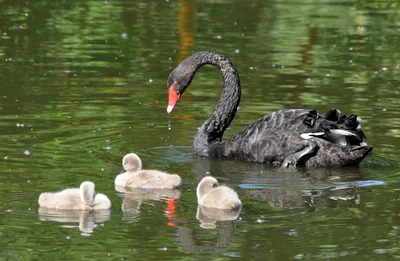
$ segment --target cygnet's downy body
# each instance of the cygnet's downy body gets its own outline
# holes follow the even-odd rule
[[[73,188],[65,189],[59,192],[49,192],[41,193],[39,197],[39,203],[40,207],[51,208],[62,210],[87,210],[108,209],[111,207],[111,203],[107,196],[95,192],[95,187],[94,183],[89,181],[84,181],[80,186],[80,188]]]
[[[200,182],[197,187],[197,194],[198,204],[205,207],[209,208],[228,209],[233,210],[241,208],[242,204],[236,192],[230,188],[225,186],[219,186],[218,181],[212,177],[208,176],[203,178]]]
[[[169,174],[161,171],[155,170],[142,170],[142,163],[139,157],[134,153],[129,154],[125,155],[122,161],[123,169],[123,173],[118,175],[115,180],[115,185],[125,187],[147,188],[162,189],[172,189],[180,187],[182,183],[181,179],[178,175],[174,174]]]

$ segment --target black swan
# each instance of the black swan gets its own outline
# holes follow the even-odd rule
[[[208,157],[241,160],[253,162],[268,163],[285,167],[294,167],[301,164],[307,167],[339,167],[359,164],[371,151],[372,147],[368,146],[365,135],[361,129],[361,120],[357,115],[341,116],[340,111],[336,109],[332,109],[324,115],[315,110],[305,109],[297,109],[281,110],[268,114],[252,123],[243,130],[223,143],[222,138],[224,132],[235,116],[241,95],[240,82],[237,70],[231,61],[222,54],[204,51],[195,53],[183,61],[173,70],[168,79],[169,97],[167,112],[171,113],[175,107],[180,97],[191,82],[197,70],[204,64],[210,64],[215,66],[222,72],[223,80],[223,89],[221,97],[212,114],[199,129],[194,139],[193,146],[194,153],[203,156]]]

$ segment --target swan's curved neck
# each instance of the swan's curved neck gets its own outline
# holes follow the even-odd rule
[[[194,72],[205,64],[210,64],[216,66],[221,71],[223,78],[223,89],[221,97],[212,114],[208,119],[200,128],[194,139],[194,150],[196,154],[204,156],[212,156],[209,154],[218,154],[222,153],[222,137],[224,132],[228,127],[235,116],[238,105],[239,107],[241,93],[239,76],[236,69],[231,61],[226,57],[217,53],[201,52],[192,56],[195,61],[191,61],[197,64]]]

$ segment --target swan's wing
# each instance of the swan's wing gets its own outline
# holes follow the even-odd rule
[[[224,143],[224,153],[223,157],[256,162],[267,163],[271,163],[281,165],[284,159],[304,149],[309,144],[308,140],[302,138],[296,132],[288,131],[283,131],[261,128],[258,132],[248,135],[244,135],[239,139],[230,139]]]
[[[262,140],[271,137],[270,132],[274,133],[282,131],[286,132],[291,135],[307,135],[304,137],[317,137],[339,145],[343,147],[355,145],[366,145],[366,139],[365,135],[361,129],[361,119],[355,115],[345,116],[347,115],[341,115],[339,110],[333,109],[325,114],[318,113],[316,110],[298,109],[292,109],[290,110],[280,110],[269,114],[259,119],[248,126],[240,132],[232,137],[229,141],[232,142],[243,139],[248,140]]]

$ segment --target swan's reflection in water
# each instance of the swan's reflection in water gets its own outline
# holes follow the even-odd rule
[[[200,222],[200,226],[203,228],[208,229],[212,229],[217,227],[216,225],[217,221],[232,221],[236,220],[239,216],[241,208],[233,210],[227,209],[223,209],[209,208],[199,205],[197,209],[197,212],[196,217]]]
[[[264,164],[256,164],[237,161],[230,161],[226,160],[220,161],[201,157],[194,160],[193,170],[196,174],[196,178],[199,179],[206,175],[213,175],[224,181],[231,187],[241,187],[237,191],[241,197],[264,201],[272,206],[284,208],[307,208],[314,209],[317,207],[335,207],[339,201],[347,201],[357,205],[361,199],[359,187],[369,187],[373,185],[381,185],[385,183],[376,181],[363,180],[363,172],[357,167],[351,168],[329,169],[310,169],[300,168],[287,170],[274,167]]]
[[[115,186],[116,191],[120,192],[123,199],[122,205],[121,207],[124,213],[123,220],[130,221],[135,221],[140,213],[140,209],[142,202],[154,200],[166,200],[166,205],[165,216],[167,217],[169,226],[175,226],[174,219],[178,218],[176,212],[177,208],[177,201],[181,195],[181,191],[177,189],[152,189],[134,188]]]
[[[86,211],[84,210],[58,210],[49,208],[39,207],[39,217],[41,221],[54,221],[62,223],[78,223],[78,226],[81,232],[85,233],[87,235],[93,233],[94,228],[99,224],[103,223],[109,220],[111,211],[109,209],[105,210]],[[63,225],[63,227],[77,227],[75,226],[71,226]]]

